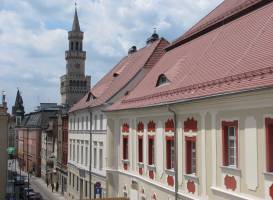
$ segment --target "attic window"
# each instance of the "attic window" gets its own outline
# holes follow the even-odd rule
[[[163,74],[161,74],[158,78],[156,85],[156,87],[160,86],[164,84],[168,83],[168,81],[167,77]]]
[[[89,92],[87,97],[86,102],[90,101],[92,99],[90,98],[95,99],[97,98],[90,92]]]
[[[116,77],[120,75],[118,73],[114,73],[113,76],[114,77]]]

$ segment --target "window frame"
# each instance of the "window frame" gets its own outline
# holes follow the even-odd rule
[[[272,140],[273,140],[273,133],[270,133],[270,131],[271,125],[273,130],[273,118],[266,118],[265,121],[266,137],[266,171],[270,173],[272,173],[273,171],[273,157],[272,159],[273,153],[273,141],[269,141]]]
[[[222,156],[223,166],[233,167],[238,168],[238,160],[239,162],[238,155],[239,148],[238,143],[238,121],[236,120],[234,121],[222,121]],[[234,143],[235,147],[234,157],[235,155],[234,162],[235,163],[230,163],[230,141],[229,131],[228,131],[231,127],[235,129],[235,141]]]
[[[197,147],[196,136],[191,137],[185,136],[185,154],[186,163],[185,161],[186,167],[186,174],[196,174],[197,170]],[[193,151],[193,143],[195,148],[194,150],[196,151]],[[193,166],[193,159],[194,161],[195,159],[195,163]],[[193,158],[194,156],[194,159]]]
[[[148,139],[148,165],[154,165],[155,163],[155,136],[150,136],[149,134]],[[150,142],[150,141],[152,141],[152,147]]]
[[[138,136],[138,161],[139,163],[143,163],[143,136]],[[140,143],[140,139],[141,141],[141,146]]]
[[[122,143],[123,147],[121,148],[123,148],[122,155],[123,160],[128,160],[129,158],[129,154],[128,156],[129,152],[129,140],[128,136],[123,136],[123,140],[122,138],[123,142],[123,145]],[[125,140],[126,142],[126,147],[125,144]]]
[[[175,143],[174,138],[174,136],[166,136],[166,169],[168,170],[172,170],[174,169],[175,161],[175,149],[174,151],[175,146],[174,141]],[[167,142],[171,142],[170,145],[171,146],[167,146],[170,144]],[[172,154],[173,151],[173,156]]]

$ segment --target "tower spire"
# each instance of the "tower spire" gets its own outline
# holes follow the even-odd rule
[[[75,1],[75,11],[73,23],[72,27],[72,31],[80,32],[80,30],[81,32],[78,18],[77,9],[77,4]]]

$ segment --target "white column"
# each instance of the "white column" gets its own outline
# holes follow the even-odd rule
[[[216,141],[217,137],[216,126],[216,112],[214,111],[212,112],[211,113],[211,138],[212,146],[211,144],[212,161],[212,186],[216,186],[216,179],[217,171],[216,173],[217,167],[217,145]]]
[[[202,184],[202,196],[206,197],[207,193],[206,189],[207,183],[206,162],[206,137],[205,122],[205,118],[206,112],[202,112],[201,115],[200,125],[201,129],[200,133],[201,133],[201,166]]]
[[[183,143],[183,124],[180,119],[177,126],[177,131],[178,147],[178,182],[180,186],[183,182],[183,160],[184,156],[183,147],[184,146]]]
[[[159,175],[159,177],[161,177],[164,171],[164,158],[163,154],[164,150],[164,138],[162,122],[160,121],[159,120],[156,124],[156,156],[157,172]],[[147,144],[146,140],[144,142],[144,143],[145,148]],[[145,152],[144,150],[146,156],[148,153],[146,149]],[[147,135],[146,137],[145,135],[145,140],[146,139]]]

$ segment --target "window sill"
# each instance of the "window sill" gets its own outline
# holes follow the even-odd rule
[[[156,171],[156,166],[154,165],[147,165],[148,170],[151,171]]]
[[[238,168],[233,166],[221,166],[222,172],[227,173],[233,174],[239,176],[241,176],[241,169]]]
[[[175,172],[174,169],[165,169],[166,174],[170,176],[175,176]]]
[[[144,167],[144,163],[143,162],[139,162],[137,163],[139,167],[143,168]]]
[[[273,179],[273,172],[265,172],[263,173],[265,177],[269,179]]]
[[[122,160],[122,163],[127,164],[129,164],[129,160],[127,158],[126,160]]]
[[[193,180],[195,183],[199,183],[199,177],[195,175],[197,174],[184,174],[184,178],[187,180]]]

